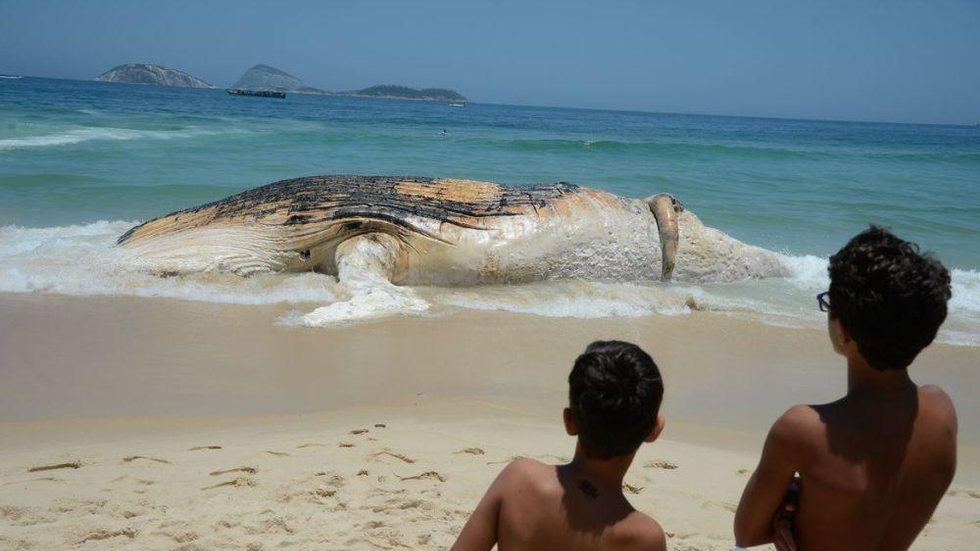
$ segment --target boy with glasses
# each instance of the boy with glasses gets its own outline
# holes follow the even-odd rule
[[[947,302],[951,295],[949,273],[938,260],[881,228],[874,227],[856,236],[829,260],[830,290],[817,296],[820,309],[828,312],[828,330],[833,349],[847,359],[847,395],[832,403],[814,406],[798,405],[787,411],[770,429],[759,464],[744,490],[735,518],[735,536],[739,547],[774,542],[778,549],[861,551],[908,549],[931,516],[950,483],[955,472],[957,421],[953,404],[944,391],[932,385],[917,386],[906,371],[919,352],[931,343],[947,314]]]

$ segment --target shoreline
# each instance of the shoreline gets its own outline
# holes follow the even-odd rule
[[[617,338],[634,342],[648,351],[663,371],[666,384],[665,409],[684,424],[762,431],[784,410],[797,403],[821,403],[841,397],[846,388],[845,362],[830,349],[824,329],[776,326],[720,313],[694,311],[687,315],[595,318],[548,317],[500,311],[461,310],[434,317],[395,316],[328,328],[312,328],[276,323],[287,314],[316,307],[315,303],[248,305],[199,302],[166,298],[0,293],[0,366],[4,367],[6,383],[0,390],[0,422],[44,418],[155,416],[204,417],[275,415],[334,410],[357,405],[412,401],[418,393],[437,398],[476,397],[507,401],[546,412],[564,406],[565,379],[575,357],[593,340]],[[953,397],[962,421],[980,419],[980,405],[973,404],[971,388],[980,388],[980,347],[934,343],[919,356],[909,372],[919,384],[939,384]],[[961,441],[980,446],[980,423],[961,422]]]
[[[99,548],[154,549],[268,548],[288,544],[328,549],[447,548],[490,482],[512,456],[529,456],[552,464],[568,460],[575,446],[560,425],[568,371],[576,355],[592,340],[612,337],[635,342],[649,351],[664,373],[667,427],[662,440],[642,447],[626,479],[629,500],[665,525],[671,549],[730,550],[733,510],[770,424],[791,404],[827,401],[843,394],[846,370],[820,330],[781,328],[707,312],[668,317],[577,319],[465,310],[437,318],[391,318],[329,329],[275,325],[275,320],[298,305],[247,306],[129,297],[0,294],[0,366],[5,384],[0,389],[0,546],[56,548],[96,542]],[[954,398],[960,417],[960,456],[957,477],[915,549],[967,548],[974,537],[980,482],[980,409],[971,396],[980,383],[980,348],[935,344],[924,352],[911,371],[918,382],[939,384]]]

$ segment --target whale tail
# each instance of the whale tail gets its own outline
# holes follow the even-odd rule
[[[662,193],[648,197],[644,200],[648,205],[657,222],[662,253],[662,272],[661,277],[662,281],[670,281],[674,269],[679,237],[677,215],[685,209],[673,195]]]

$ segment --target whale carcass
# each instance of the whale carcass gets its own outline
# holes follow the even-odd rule
[[[338,276],[340,280],[372,277],[407,285],[471,285],[485,283],[514,283],[560,279],[627,281],[670,279],[695,282],[721,282],[786,275],[787,270],[776,253],[743,243],[705,225],[671,196],[662,193],[642,200],[621,197],[604,191],[565,183],[518,186],[468,180],[409,177],[331,175],[284,180],[239,193],[218,201],[164,215],[132,228],[117,240],[129,262],[143,270],[167,276],[200,272],[229,272],[245,276],[263,272],[317,271]]]

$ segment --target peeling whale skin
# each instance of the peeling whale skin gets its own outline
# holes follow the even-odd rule
[[[787,270],[777,254],[741,242],[704,225],[671,196],[663,194],[645,200],[625,198],[600,190],[564,183],[518,186],[468,180],[410,177],[332,175],[286,180],[251,189],[224,199],[158,217],[130,229],[117,240],[127,262],[138,269],[166,276],[200,272],[226,272],[246,276],[265,272],[313,270],[338,276],[342,280],[372,272],[396,284],[465,285],[568,279],[622,281],[663,280],[722,281],[786,275]]]

